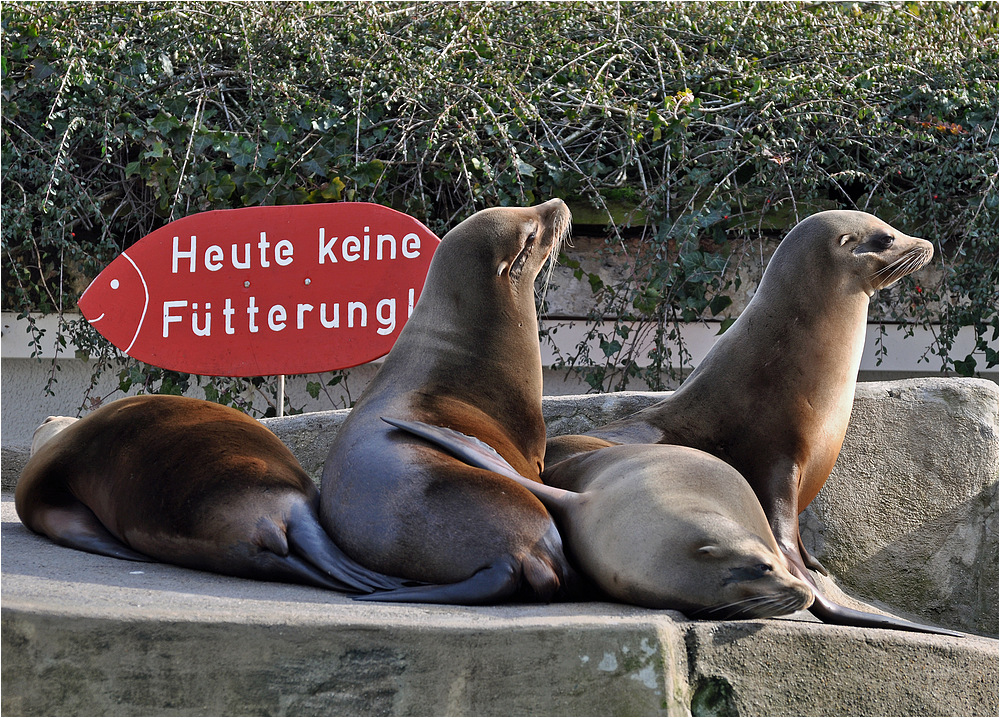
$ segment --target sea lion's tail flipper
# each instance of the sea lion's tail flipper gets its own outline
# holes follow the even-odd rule
[[[511,562],[504,560],[479,570],[468,579],[451,584],[424,585],[372,593],[355,597],[355,600],[386,602],[425,603],[467,605],[486,605],[500,602],[514,594],[520,585],[520,572]]]
[[[49,507],[38,508],[32,517],[26,517],[22,519],[33,530],[47,536],[56,543],[60,545],[95,554],[126,560],[141,562],[153,562],[153,559],[129,547],[111,534],[90,509],[81,503],[63,507]]]
[[[349,557],[338,547],[324,530],[314,512],[304,501],[292,507],[287,524],[288,541],[292,551],[307,562],[310,568],[315,567],[325,579],[323,585],[347,593],[366,593],[399,589],[415,585],[410,581],[385,575],[366,568]]]

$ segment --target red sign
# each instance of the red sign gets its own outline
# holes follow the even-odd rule
[[[92,283],[78,302],[83,315],[107,339],[133,357],[162,368],[203,375],[246,376],[311,373],[356,366],[388,353],[418,299],[432,255],[440,240],[419,221],[396,210],[368,203],[334,203],[313,205],[259,207],[205,212],[174,221],[150,234],[121,254]]]

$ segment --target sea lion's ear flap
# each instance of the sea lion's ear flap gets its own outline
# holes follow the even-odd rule
[[[844,246],[847,242],[851,240],[852,236],[853,235],[847,234],[843,234],[839,239],[839,246]]]
[[[713,557],[717,557],[721,555],[721,551],[719,547],[715,545],[708,544],[702,546],[697,549],[697,553]]]

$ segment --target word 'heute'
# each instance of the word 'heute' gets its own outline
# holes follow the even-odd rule
[[[346,236],[341,243],[337,236],[326,239],[324,228],[319,228],[318,265],[339,263],[338,254],[345,262],[369,261],[373,250],[369,227],[365,227],[365,232],[361,238],[353,235]],[[291,265],[294,259],[294,245],[288,239],[278,240],[269,256],[268,251],[272,245],[267,239],[266,232],[261,232],[256,247],[259,251],[259,267],[270,267],[272,259],[275,264],[282,267]],[[187,249],[180,249],[180,237],[174,236],[173,241],[171,271],[175,274],[180,271],[182,260],[188,260],[189,272],[195,272],[198,266],[197,237],[192,235]],[[393,234],[377,234],[374,245],[375,260],[393,260],[397,258],[397,240]],[[233,268],[250,270],[252,263],[251,242],[231,245],[231,260]],[[226,256],[222,246],[215,244],[207,247],[202,258],[205,269],[215,272],[223,269]],[[399,241],[399,250],[403,258],[414,259],[420,256],[421,239],[416,233],[408,233]]]

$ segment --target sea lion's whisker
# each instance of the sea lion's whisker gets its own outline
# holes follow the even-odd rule
[[[919,248],[914,248],[884,267],[872,273],[869,277],[879,289],[886,287],[903,277],[919,269],[929,258],[929,252]]]
[[[723,618],[727,618],[744,613],[746,609],[753,608],[780,600],[782,594],[769,594],[765,595],[753,596],[747,598],[720,605],[707,608],[695,613],[696,617],[703,617],[716,616],[724,613]]]
[[[540,274],[542,278],[540,290],[536,294],[538,298],[539,313],[543,306],[555,267],[558,261],[558,255],[564,243],[569,245],[569,240],[571,233],[571,221],[567,220],[564,226],[555,226],[553,229],[553,242],[546,263],[544,273]]]

